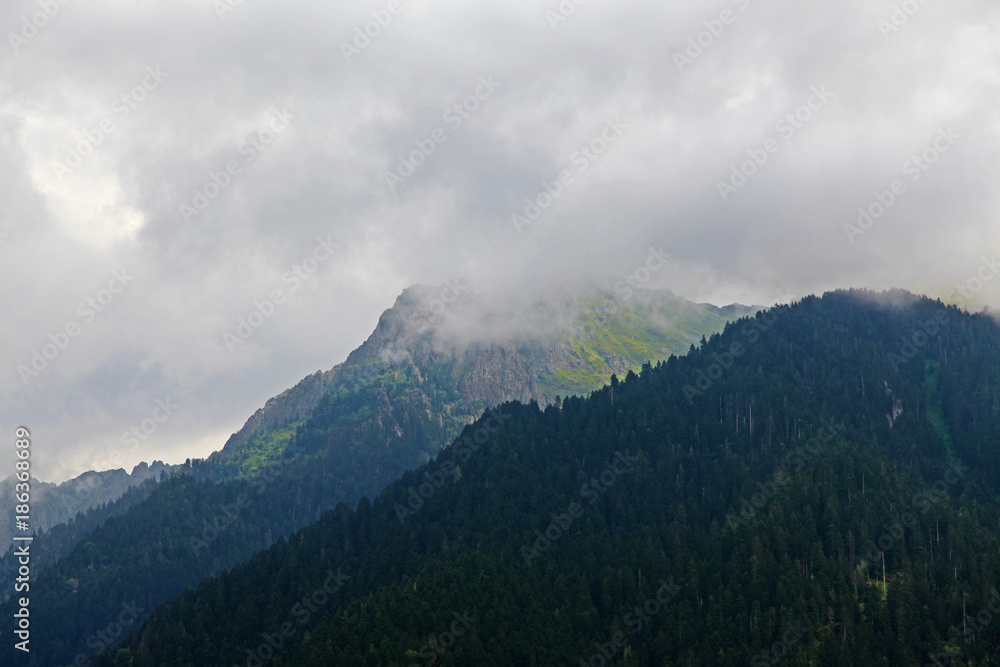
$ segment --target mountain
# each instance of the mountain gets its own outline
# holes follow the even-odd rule
[[[429,460],[488,408],[513,399],[554,405],[575,389],[598,387],[617,371],[639,370],[645,360],[685,350],[749,308],[692,304],[666,291],[638,291],[627,298],[597,291],[584,297],[570,295],[519,306],[460,292],[444,306],[445,288],[408,288],[382,316],[373,334],[341,364],[325,373],[316,373],[269,401],[209,460],[190,462],[124,513],[108,518],[88,532],[68,528],[60,543],[61,560],[37,573],[32,589],[37,605],[35,664],[68,663],[106,649],[112,642],[100,638],[128,604],[140,621],[154,608],[209,576],[217,576],[298,529],[308,525],[341,502],[353,505],[362,497],[373,497],[405,471]],[[65,554],[69,539],[79,541]],[[0,662],[9,656],[0,646]]]
[[[57,525],[68,522],[78,514],[118,499],[129,489],[137,486],[148,480],[158,480],[161,473],[170,474],[176,467],[155,460],[152,465],[141,463],[134,467],[131,474],[122,469],[100,472],[90,471],[58,485],[32,479],[31,486],[32,493],[31,502],[33,534],[44,532]],[[14,505],[7,504],[7,520],[0,521],[0,556],[11,548],[15,516]],[[0,497],[9,498],[14,496],[16,477],[12,475],[0,482]]]
[[[994,319],[902,293],[851,292],[829,293],[738,320],[688,354],[633,372],[585,398],[568,398],[558,407],[508,403],[482,417],[436,458],[389,485],[374,501],[339,506],[305,529],[156,610],[119,648],[94,657],[97,665],[522,665],[807,665],[997,664],[1000,555],[1000,329]]]
[[[704,336],[721,330],[726,322],[760,309],[735,304],[724,308],[690,302],[666,290],[632,290],[622,293],[594,290],[584,294],[566,293],[528,303],[504,303],[455,286],[417,286],[404,290],[392,308],[384,312],[371,336],[341,364],[326,372],[315,373],[269,401],[208,461],[217,467],[216,478],[255,473],[279,460],[299,428],[324,411],[337,413],[339,421],[364,430],[374,423],[389,432],[406,429],[393,406],[402,401],[433,413],[442,430],[441,437],[423,442],[416,453],[424,462],[487,408],[512,400],[549,405],[560,396],[587,393],[605,384],[612,374],[638,370],[643,363],[686,351]],[[406,468],[419,462],[410,456]]]
[[[120,497],[112,501],[102,503],[79,513],[67,522],[57,524],[46,530],[36,532],[31,551],[31,571],[34,576],[69,554],[84,538],[110,519],[124,513],[148,498],[157,485],[166,476],[160,479],[150,478],[124,492]],[[5,602],[16,596],[14,581],[18,576],[20,556],[16,553],[17,549],[12,548],[0,557],[0,602]]]

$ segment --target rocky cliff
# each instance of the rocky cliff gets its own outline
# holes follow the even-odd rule
[[[721,330],[726,322],[753,312],[756,308],[736,305],[723,308],[690,302],[666,290],[639,290],[625,298],[597,290],[583,294],[562,294],[539,299],[530,305],[512,305],[466,290],[419,285],[406,289],[380,318],[371,336],[342,363],[325,373],[317,372],[267,402],[209,461],[217,465],[219,477],[254,473],[277,462],[300,430],[322,413],[330,447],[344,446],[336,438],[351,438],[359,432],[381,431],[387,447],[392,439],[418,428],[417,422],[424,420],[441,430],[429,441],[422,458],[429,457],[486,409],[510,400],[548,405],[559,396],[588,393],[608,382],[612,374],[623,375],[645,363],[685,352],[702,337]]]

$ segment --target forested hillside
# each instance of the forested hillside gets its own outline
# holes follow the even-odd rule
[[[100,472],[90,471],[57,485],[32,479],[32,487],[36,490],[32,501],[33,527],[39,534],[71,521],[80,513],[94,516],[93,510],[105,505],[112,505],[128,491],[150,480],[154,483],[160,479],[161,474],[171,474],[177,466],[166,465],[159,461],[154,461],[152,465],[142,463],[134,467],[131,474],[120,468]],[[11,547],[13,534],[12,529],[16,514],[12,504],[0,522],[0,554],[6,553]],[[0,497],[12,497],[15,491],[16,478],[12,475],[0,482]]]
[[[112,517],[122,514],[143,501],[150,495],[160,480],[148,479],[137,486],[131,488],[116,500],[80,512],[72,519],[65,523],[61,523],[48,530],[40,531],[32,545],[31,565],[34,571],[38,572],[52,565],[70,553],[82,539]],[[6,584],[0,597],[4,602],[16,594],[13,583],[18,575],[19,559],[13,548],[0,557],[0,583]]]
[[[114,642],[100,638],[134,599],[135,621],[185,589],[244,561],[281,538],[313,522],[339,502],[354,505],[362,496],[373,497],[405,471],[426,462],[486,409],[508,398],[555,400],[540,387],[545,379],[564,371],[578,387],[597,387],[616,369],[638,368],[650,354],[679,351],[748,309],[737,305],[723,309],[688,302],[666,291],[645,293],[617,306],[610,298],[545,307],[550,320],[560,324],[531,339],[458,340],[444,317],[433,315],[425,291],[407,289],[394,306],[383,314],[375,333],[343,363],[326,373],[316,373],[269,402],[220,453],[206,461],[192,461],[124,515],[116,516],[124,504],[57,530],[35,544],[39,552],[31,598],[37,601],[34,664],[65,663],[85,658]],[[0,661],[11,656],[13,649],[0,647]]]
[[[469,429],[434,460],[390,485],[376,499],[324,514],[320,521],[158,609],[121,647],[96,658],[103,665],[667,665],[824,665],[995,664],[1000,631],[998,504],[1000,497],[1000,331],[992,319],[907,295],[836,292],[740,320],[685,356],[643,368],[585,398],[570,398],[555,406],[507,404]]]

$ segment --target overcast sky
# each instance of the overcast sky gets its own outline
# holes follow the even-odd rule
[[[102,0],[42,3],[17,0],[0,7],[5,43],[0,47],[0,264],[3,273],[0,420],[10,442],[17,424],[33,429],[35,475],[56,482],[81,472],[161,459],[174,463],[215,451],[265,401],[311,372],[332,367],[362,342],[404,287],[462,277],[483,291],[529,296],[551,285],[586,279],[616,280],[645,263],[651,246],[672,256],[653,281],[695,301],[765,303],[840,287],[902,288],[943,297],[978,275],[994,277],[990,263],[1000,248],[1000,6],[987,0],[803,2],[799,0],[456,2],[438,0],[346,3],[251,0]],[[1000,275],[972,287],[978,303],[1000,306]],[[252,335],[235,343],[239,321],[260,308]],[[12,442],[0,465],[4,474],[13,467]],[[135,426],[145,439],[122,439]]]

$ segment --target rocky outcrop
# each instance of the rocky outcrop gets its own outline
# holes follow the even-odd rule
[[[231,435],[220,454],[220,459],[224,461],[235,451],[256,436],[307,417],[327,393],[331,382],[341,367],[340,364],[327,372],[319,371],[303,379],[293,387],[268,400],[266,404],[252,415],[238,432]]]
[[[583,294],[557,294],[525,306],[523,300],[506,302],[480,295],[460,284],[432,287],[418,284],[403,291],[391,308],[383,312],[373,333],[340,365],[324,373],[317,372],[264,404],[211,460],[223,464],[221,475],[244,474],[272,462],[284,447],[285,440],[266,442],[268,433],[308,420],[326,399],[352,393],[350,408],[342,402],[336,407],[346,429],[384,429],[387,438],[408,428],[401,415],[416,408],[431,421],[444,425],[442,441],[434,446],[443,446],[457,428],[479,416],[483,410],[509,401],[553,403],[557,396],[587,393],[608,382],[612,374],[623,375],[644,363],[687,352],[690,345],[723,328],[726,322],[752,313],[754,308],[736,305],[722,309],[685,300],[667,290],[639,290],[623,301],[610,292],[594,291]],[[333,434],[339,427],[326,423]]]
[[[161,473],[170,474],[182,466],[171,466],[155,460],[152,465],[141,463],[134,468],[131,474],[122,469],[99,472],[90,471],[58,485],[32,480],[31,485],[31,515],[30,524],[33,535],[45,531],[58,524],[67,522],[79,513],[118,499],[130,488],[136,486],[149,479],[159,479]],[[9,520],[0,522],[0,553],[6,552],[10,545],[15,517],[14,507],[9,502],[6,506]],[[13,475],[0,482],[0,497],[13,498],[17,480]]]
[[[490,407],[509,401],[527,402],[541,399],[537,384],[537,368],[533,367],[526,355],[512,345],[493,344],[485,347],[468,350],[465,354],[469,358],[468,371],[455,378],[460,394],[472,404],[483,404]]]

